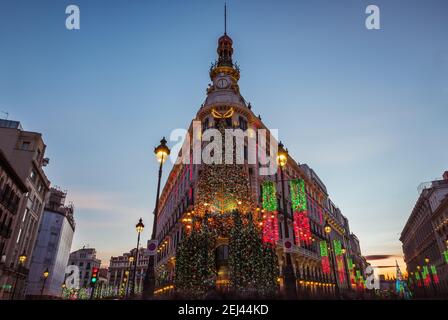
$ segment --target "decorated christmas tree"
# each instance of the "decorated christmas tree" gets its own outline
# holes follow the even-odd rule
[[[243,164],[236,164],[235,149],[235,141],[233,141],[233,149],[227,152],[232,152],[233,163],[229,164],[225,164],[225,124],[224,119],[216,119],[217,124],[217,128],[221,134],[221,151],[222,159],[221,163],[205,164],[201,165],[200,175],[199,176],[195,204],[195,213],[202,216],[207,212],[212,213],[220,213],[231,212],[237,209],[242,213],[253,212],[255,208],[253,200],[251,196],[247,170]]]
[[[263,244],[260,231],[255,225],[251,214],[246,215],[247,219],[243,221],[242,216],[237,212],[233,212],[234,222],[232,230],[230,233],[229,244],[229,249],[230,281],[232,290],[239,294],[247,295],[251,297],[263,297],[268,296],[276,292],[277,288],[276,280],[278,276],[278,271],[277,258],[271,246]]]
[[[175,284],[176,292],[181,296],[191,298],[203,298],[208,292],[214,288],[215,284],[216,274],[214,262],[214,247],[216,238],[214,232],[211,232],[207,222],[202,222],[199,228],[193,228],[189,235],[183,240],[176,253],[176,263]]]

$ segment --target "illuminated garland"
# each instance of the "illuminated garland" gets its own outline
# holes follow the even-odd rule
[[[342,249],[342,245],[340,240],[333,240],[333,245],[336,257],[336,262],[339,279],[341,283],[345,282],[346,276],[345,277],[344,263]]]
[[[271,181],[267,180],[262,183],[262,205],[263,209],[269,212],[278,210],[277,209],[277,204],[276,191],[274,183]]]
[[[277,202],[275,184],[271,181],[267,180],[262,183],[262,207],[264,211],[263,218],[263,225],[262,238],[264,243],[269,243],[275,245],[279,238],[278,223]]]
[[[431,272],[434,283],[437,284],[439,283],[439,280],[437,272],[436,267],[435,265],[431,265]]]
[[[419,272],[416,272],[415,274],[415,278],[417,282],[418,287],[421,287],[422,285],[422,284]]]
[[[348,257],[347,258],[347,263],[349,276],[351,285],[353,286],[356,285],[356,281],[354,271],[354,266],[353,259]]]
[[[448,262],[448,250],[447,250],[443,252],[444,260],[447,264]]]
[[[333,240],[333,243],[336,256],[338,256],[342,255],[342,248],[341,241],[339,240]]]
[[[312,236],[311,235],[311,231],[307,208],[307,202],[306,197],[305,184],[303,179],[294,179],[289,182],[290,186],[291,201],[292,205],[293,212],[293,221],[295,240],[298,245],[301,243],[307,244],[311,243]]]
[[[322,268],[322,272],[325,274],[330,274],[330,264],[328,254],[327,242],[325,241],[320,241],[319,246],[320,244],[320,251]]]
[[[291,196],[292,208],[295,211],[303,211],[307,210],[307,205],[305,188],[305,184],[303,179],[294,179],[289,182],[290,186],[290,192]]]
[[[423,277],[423,281],[425,286],[429,286],[431,282],[431,281],[428,268],[427,266],[423,266],[422,277]]]
[[[356,272],[357,286],[361,289],[365,288],[364,287],[364,280],[362,275],[360,271],[361,270],[356,270]]]

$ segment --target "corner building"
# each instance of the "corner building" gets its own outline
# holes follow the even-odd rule
[[[305,164],[300,164],[289,156],[284,172],[286,208],[283,207],[281,179],[279,169],[268,175],[260,175],[260,168],[265,167],[263,160],[257,157],[256,161],[249,161],[249,148],[247,139],[245,139],[243,151],[244,164],[235,165],[244,170],[243,178],[250,194],[250,202],[247,198],[234,193],[223,200],[214,198],[221,196],[218,190],[204,194],[204,179],[210,179],[204,174],[206,163],[193,164],[194,151],[193,147],[196,140],[201,137],[205,130],[218,127],[218,122],[224,122],[227,129],[242,129],[247,135],[264,128],[267,132],[265,143],[257,137],[256,148],[269,151],[270,130],[263,123],[260,116],[255,115],[250,104],[241,95],[238,83],[240,76],[240,69],[233,61],[233,40],[225,33],[218,41],[218,59],[210,68],[211,83],[206,90],[207,96],[190,125],[185,143],[178,157],[191,160],[176,163],[170,172],[160,197],[156,237],[159,244],[156,257],[156,294],[170,294],[173,290],[176,261],[175,257],[177,248],[190,229],[192,216],[218,208],[212,204],[220,201],[225,203],[227,210],[255,211],[267,219],[264,223],[272,226],[270,236],[273,240],[281,270],[285,259],[283,240],[285,228],[283,214],[287,214],[290,239],[294,239],[294,244],[291,252],[297,290],[299,297],[330,297],[334,295],[337,288],[341,294],[364,291],[364,264],[355,261],[365,261],[361,255],[359,247],[351,248],[355,236],[350,232],[348,220],[330,199],[325,185],[313,170]],[[226,290],[227,283],[225,266],[228,255],[227,239],[217,240],[215,252],[218,277],[216,288]],[[305,198],[304,207],[298,210],[294,199],[292,180]],[[264,196],[268,189],[272,191],[272,196],[276,198],[272,212],[265,211]],[[280,293],[284,290],[283,274],[278,279]],[[192,122],[202,124],[199,133]],[[332,226],[330,233],[324,231],[326,225]],[[222,177],[227,185],[234,181]],[[263,226],[263,237],[267,233]],[[202,147],[207,145],[202,140]]]

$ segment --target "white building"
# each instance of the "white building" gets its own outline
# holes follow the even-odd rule
[[[68,265],[78,266],[79,270],[79,279],[80,281],[79,286],[85,288],[89,288],[89,286],[93,267],[100,268],[101,260],[96,258],[96,249],[92,248],[87,248],[83,247],[83,248],[73,252],[70,255]]]
[[[66,193],[56,188],[51,188],[39,228],[38,235],[31,262],[30,271],[28,278],[27,297],[43,296],[47,298],[56,298],[61,296],[62,292],[62,285],[65,279],[65,273],[70,253],[75,227],[73,215],[74,209],[73,205],[65,206],[65,201]],[[49,274],[44,284],[43,272],[48,270]]]

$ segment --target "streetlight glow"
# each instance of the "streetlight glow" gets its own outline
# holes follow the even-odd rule
[[[142,221],[142,218],[140,218],[138,223],[136,225],[136,231],[139,233],[143,232],[144,228],[144,225]]]
[[[155,148],[154,151],[155,154],[158,162],[163,163],[165,162],[167,158],[170,153],[170,150],[166,144],[167,142],[165,138],[164,136],[160,142],[160,145]]]
[[[277,161],[278,164],[282,169],[285,165],[286,166],[288,158],[288,153],[287,149],[285,149],[283,144],[280,142],[278,146]]]

